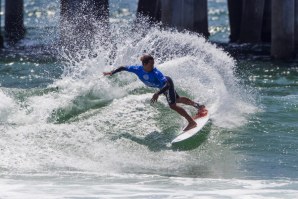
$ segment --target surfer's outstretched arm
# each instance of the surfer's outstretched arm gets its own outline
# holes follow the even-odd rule
[[[106,76],[110,76],[116,73],[126,70],[126,67],[122,66],[121,66],[116,69],[109,72],[103,72],[103,75]]]

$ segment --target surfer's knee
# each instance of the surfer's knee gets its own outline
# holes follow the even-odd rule
[[[169,104],[169,107],[174,110],[177,109],[177,104],[175,103],[171,104]]]

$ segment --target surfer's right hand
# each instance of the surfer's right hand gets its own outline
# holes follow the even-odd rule
[[[153,103],[157,102],[159,95],[156,93],[155,93],[152,98],[151,100],[151,104],[155,104]]]

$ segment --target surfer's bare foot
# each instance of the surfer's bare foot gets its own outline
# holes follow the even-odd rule
[[[199,108],[199,110],[207,108],[204,106],[206,105],[200,105]]]
[[[196,127],[197,125],[198,124],[194,121],[190,123],[189,123],[185,129],[182,131],[187,131],[191,129]]]
[[[194,116],[191,118],[196,119],[206,116],[208,113],[208,111],[204,105],[201,105],[198,110],[198,113]]]

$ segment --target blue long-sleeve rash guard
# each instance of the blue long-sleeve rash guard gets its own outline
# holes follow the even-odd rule
[[[143,66],[139,66],[135,65],[137,66],[124,66],[120,67],[112,72],[112,74],[114,74],[121,71],[126,71],[131,72],[137,75],[140,80],[146,85],[150,87],[159,88],[160,90],[159,94],[160,94],[167,90],[169,86],[168,87],[168,82],[166,76],[163,75],[157,68],[153,68],[153,70],[149,72],[145,71],[143,68]]]

